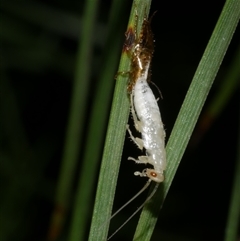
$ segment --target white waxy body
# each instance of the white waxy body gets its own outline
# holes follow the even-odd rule
[[[140,156],[136,159],[131,157],[127,158],[136,162],[136,163],[151,164],[154,168],[147,168],[140,172],[133,173],[142,177],[148,177],[148,181],[141,190],[111,216],[112,219],[115,216],[124,208],[142,193],[150,185],[151,181],[155,181],[156,183],[154,188],[145,201],[107,240],[111,239],[153,196],[155,193],[159,185],[164,179],[164,171],[166,167],[165,137],[165,133],[158,105],[154,95],[148,84],[148,74],[154,48],[153,39],[153,35],[150,28],[151,16],[150,20],[144,18],[141,31],[138,38],[135,29],[134,41],[129,46],[129,38],[132,39],[131,30],[127,31],[127,36],[125,48],[132,51],[131,56],[131,68],[129,77],[128,92],[130,93],[131,107],[131,111],[134,122],[134,125],[137,131],[141,132],[141,139],[133,136],[128,124],[127,129],[131,138],[140,149],[146,152],[146,156]],[[136,21],[138,19],[136,14]]]
[[[142,173],[138,172],[135,172],[135,175],[146,176],[157,182],[162,182],[164,178],[163,173],[166,167],[165,137],[165,133],[158,105],[155,97],[151,89],[148,84],[147,80],[148,68],[147,68],[145,73],[139,77],[134,86],[131,95],[131,109],[136,130],[137,129],[141,134],[142,139],[138,138],[134,138],[128,127],[128,130],[131,137],[141,150],[146,149],[146,156],[139,156],[137,160],[131,157],[128,159],[133,160],[137,163],[148,163],[152,165],[154,169],[145,169]]]

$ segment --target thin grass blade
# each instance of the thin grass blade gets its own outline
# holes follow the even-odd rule
[[[123,147],[126,131],[126,126],[129,113],[129,102],[127,92],[127,76],[119,75],[116,83],[113,100],[111,111],[106,138],[100,173],[96,198],[91,227],[89,238],[92,241],[98,240],[99,241],[107,239],[107,235],[109,223],[109,218],[111,217],[111,213],[119,169]],[[128,27],[133,27],[135,22],[136,10],[138,14],[138,24],[137,28],[140,29],[140,23],[142,23],[143,18],[149,11],[151,1],[142,1],[135,1],[132,7]],[[126,53],[123,53],[120,61],[119,72],[124,71],[128,71],[130,66],[130,60]]]
[[[147,241],[151,239],[152,234],[157,221],[159,211],[161,207],[173,180],[175,174],[188,143],[203,106],[222,61],[230,43],[233,35],[238,23],[240,14],[240,0],[227,0],[224,6],[218,21],[194,76],[176,121],[170,137],[166,147],[168,167],[165,174],[166,178],[163,184],[156,193],[151,202],[148,203],[143,210],[135,233],[134,240],[140,241],[141,240]]]

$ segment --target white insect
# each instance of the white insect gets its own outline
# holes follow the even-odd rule
[[[146,149],[146,156],[140,156],[136,159],[132,157],[129,157],[128,160],[132,160],[137,163],[144,164],[150,164],[154,167],[152,169],[148,168],[145,169],[141,172],[136,171],[134,174],[143,177],[148,177],[149,179],[142,189],[132,198],[110,217],[112,218],[116,215],[125,207],[144,191],[150,185],[151,181],[155,181],[156,184],[152,192],[141,206],[116,230],[108,239],[112,238],[145,204],[145,203],[149,201],[155,193],[160,183],[164,181],[164,171],[166,167],[165,137],[165,133],[158,105],[154,95],[151,89],[148,84],[147,79],[149,64],[149,62],[145,73],[140,76],[133,87],[131,95],[131,112],[133,117],[134,123],[136,130],[141,133],[142,139],[133,136],[128,124],[127,129],[129,133],[131,138],[141,150]]]
[[[137,80],[132,90],[131,99],[131,110],[136,130],[141,133],[142,139],[136,138],[132,135],[131,131],[127,125],[127,128],[131,138],[137,145],[141,150],[146,149],[146,156],[140,156],[136,159],[130,157],[127,159],[140,163],[149,164],[153,165],[154,169],[145,168],[142,172],[136,172],[133,174],[145,177],[147,177],[154,181],[158,183],[163,182],[164,178],[163,173],[166,167],[165,137],[165,133],[158,105],[154,95],[148,84],[147,79],[148,71],[150,62],[147,67],[146,65],[146,70]]]
[[[140,149],[146,151],[146,156],[140,156],[136,159],[132,157],[127,158],[141,164],[151,164],[154,168],[146,168],[141,172],[137,171],[133,174],[143,177],[149,177],[148,181],[140,191],[116,212],[110,217],[112,218],[137,197],[150,185],[151,181],[155,181],[156,184],[152,192],[145,201],[112,235],[108,239],[108,240],[116,234],[152,197],[156,191],[160,183],[164,181],[164,171],[166,167],[165,136],[164,126],[163,125],[159,108],[155,97],[148,83],[150,65],[153,52],[153,36],[150,27],[151,18],[149,21],[145,18],[144,19],[141,32],[133,50],[131,60],[131,64],[130,79],[128,87],[128,91],[130,92],[131,112],[136,130],[141,133],[141,139],[137,137],[134,137],[128,125],[127,128],[131,138]]]

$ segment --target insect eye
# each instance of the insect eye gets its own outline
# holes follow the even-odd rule
[[[157,176],[156,172],[152,172],[149,174],[153,177],[157,177]]]

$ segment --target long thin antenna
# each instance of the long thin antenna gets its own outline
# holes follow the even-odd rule
[[[157,190],[157,189],[159,185],[159,183],[156,183],[154,188],[150,195],[148,196],[141,206],[139,206],[135,212],[118,228],[114,233],[109,236],[107,240],[109,240],[124,226],[125,226],[126,223],[140,211],[143,207],[153,196]],[[118,213],[125,207],[142,192],[148,187],[151,182],[151,179],[148,180],[148,181],[142,189],[132,198],[125,204],[115,213],[110,217],[112,218]]]
[[[150,184],[151,183],[151,179],[148,179],[147,183],[144,186],[140,191],[137,192],[139,193],[137,193],[128,201],[121,207],[112,215],[111,216],[108,220],[103,223],[100,227],[101,228],[114,217],[129,204],[136,198],[144,191],[145,191]],[[145,200],[144,204],[146,202]],[[119,228],[118,230],[120,230]]]
[[[149,82],[156,87],[160,95],[161,99],[163,99],[163,96],[158,86],[152,81]]]
[[[128,201],[120,208],[110,217],[110,220],[114,217],[123,209],[129,204],[136,198],[144,191],[145,191],[151,182],[151,179],[148,179],[147,183],[145,184],[143,188]]]

